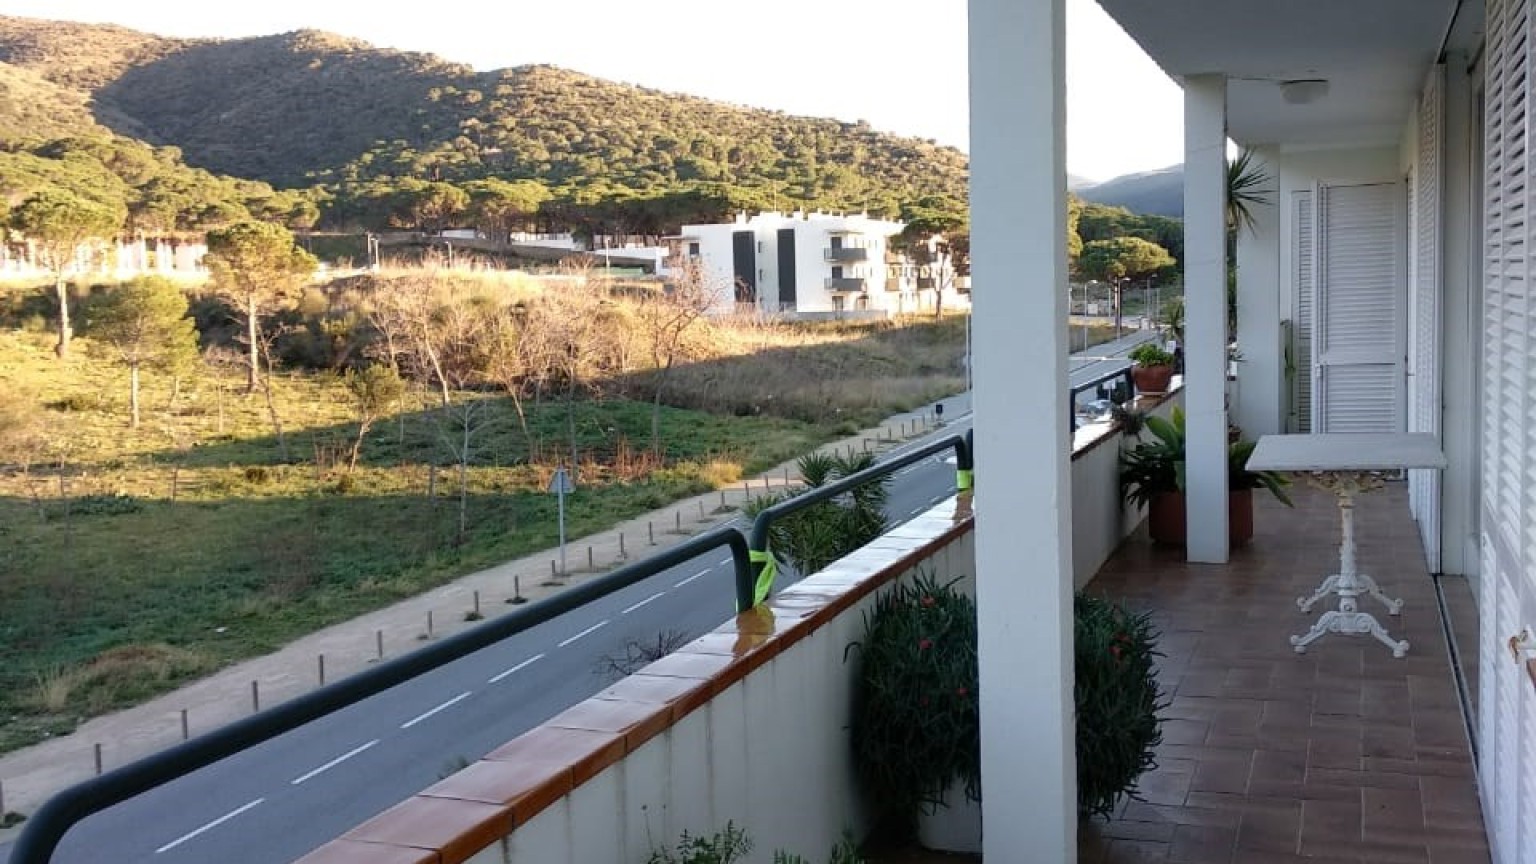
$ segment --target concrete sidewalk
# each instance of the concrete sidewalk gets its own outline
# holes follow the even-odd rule
[[[429,617],[432,637],[444,637],[475,625],[465,620],[478,599],[480,613],[488,620],[518,607],[508,602],[517,593],[531,603],[736,518],[743,501],[797,483],[796,464],[791,461],[727,489],[677,502],[594,535],[568,541],[568,576],[552,579],[552,564],[558,569],[559,549],[549,549],[481,571],[383,609],[302,637],[276,652],[237,664],[145,704],[89,720],[72,733],[0,757],[0,785],[4,810],[30,813],[55,792],[97,774],[98,745],[102,770],[108,770],[181,742],[184,731],[194,737],[253,712],[253,681],[260,707],[266,708],[319,687],[322,665],[326,682],[334,682],[375,662],[408,653],[428,638]],[[892,417],[879,426],[823,446],[822,451],[885,450],[936,430],[932,406]],[[942,401],[946,423],[969,415],[969,396],[964,394]],[[20,831],[19,827],[0,832],[0,851]]]

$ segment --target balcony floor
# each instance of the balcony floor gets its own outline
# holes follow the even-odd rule
[[[1395,637],[1411,641],[1409,655],[1399,661],[1380,643],[1361,637],[1328,635],[1298,656],[1288,642],[1329,606],[1323,601],[1307,616],[1294,603],[1337,568],[1338,516],[1332,496],[1298,485],[1292,489],[1297,508],[1290,511],[1266,496],[1255,496],[1255,539],[1225,566],[1185,564],[1180,550],[1153,547],[1142,532],[1127,540],[1087,588],[1151,611],[1162,631],[1160,677],[1168,699],[1158,768],[1141,778],[1141,801],[1126,802],[1112,821],[1096,820],[1080,829],[1079,863],[1180,862],[1187,864],[1344,864],[1478,864],[1489,860],[1462,716],[1458,706],[1431,580],[1425,568],[1402,482],[1357,501],[1356,522],[1361,568],[1406,603],[1400,618],[1388,617],[1374,600],[1364,604]],[[936,864],[976,859],[905,849],[871,849],[870,864]]]
[[[1297,656],[1287,638],[1304,631],[1327,606],[1326,600],[1304,616],[1294,604],[1337,567],[1338,517],[1332,496],[1302,486],[1294,487],[1295,511],[1255,495],[1255,539],[1225,566],[1185,564],[1181,551],[1155,548],[1142,536],[1132,537],[1101,570],[1087,588],[1152,611],[1162,633],[1159,675],[1168,696],[1158,768],[1141,779],[1142,801],[1128,802],[1111,822],[1096,821],[1081,831],[1079,862],[1098,864],[1129,862],[1382,862],[1475,864],[1489,860],[1465,730],[1455,691],[1434,593],[1408,507],[1405,484],[1394,483],[1357,501],[1356,520],[1361,570],[1376,577],[1386,593],[1406,601],[1401,617],[1391,617],[1370,597],[1361,605],[1412,646],[1403,660],[1369,637],[1328,635]]]

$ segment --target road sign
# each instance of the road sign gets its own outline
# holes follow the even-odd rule
[[[558,505],[558,526],[560,550],[560,573],[563,577],[567,573],[565,517],[565,496],[575,491],[575,484],[567,470],[562,466],[556,468],[548,487],[548,491],[557,495]]]
[[[571,493],[575,491],[575,487],[574,483],[571,479],[569,472],[563,467],[559,467],[555,470],[548,487],[549,492],[563,495]]]

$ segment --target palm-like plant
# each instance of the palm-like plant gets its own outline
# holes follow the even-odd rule
[[[856,487],[848,493],[788,514],[774,522],[769,531],[769,547],[781,564],[789,563],[802,575],[814,573],[865,545],[884,532],[888,524],[885,509],[888,498],[889,474]],[[837,454],[811,453],[801,458],[797,463],[804,485],[814,488],[842,479],[874,466],[877,461],[873,453]],[[743,510],[751,518],[763,510],[793,496],[792,491],[754,498]]]
[[[1228,232],[1235,234],[1239,229],[1252,229],[1256,223],[1252,208],[1271,203],[1270,198],[1272,191],[1269,186],[1273,178],[1255,161],[1253,151],[1243,148],[1236,158],[1227,162],[1226,177],[1226,220]]]
[[[1145,507],[1156,496],[1162,493],[1186,491],[1186,440],[1184,411],[1175,407],[1169,420],[1149,415],[1146,419],[1146,427],[1154,437],[1123,452],[1120,477],[1123,495],[1127,503]],[[1249,471],[1246,466],[1256,444],[1251,441],[1234,441],[1228,447],[1228,467],[1229,491],[1265,488],[1288,507],[1294,505],[1284,489],[1290,482],[1282,473]]]

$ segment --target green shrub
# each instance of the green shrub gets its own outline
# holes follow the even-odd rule
[[[1075,601],[1075,681],[1077,782],[1079,814],[1109,816],[1123,796],[1134,797],[1138,778],[1156,764],[1153,750],[1161,741],[1158,713],[1164,706],[1153,670],[1157,634],[1146,613],[1132,613],[1103,598],[1080,594]]]
[[[675,852],[664,847],[653,852],[648,860],[648,864],[732,864],[751,852],[752,842],[745,832],[728,822],[725,829],[708,837],[693,835],[685,831],[681,836]]]
[[[884,810],[905,821],[914,818],[920,808],[944,805],[943,795],[959,780],[970,800],[980,800],[980,765],[976,612],[974,601],[954,588],[955,580],[941,584],[932,573],[923,572],[910,583],[899,583],[879,598],[872,613],[866,615],[864,637],[856,645],[859,655],[852,737],[855,764],[865,788]]]
[[[143,509],[143,502],[133,496],[121,493],[85,495],[74,499],[69,504],[69,513],[76,516],[93,515],[107,516],[135,513]]]
[[[1155,341],[1141,343],[1126,356],[1138,365],[1145,367],[1167,365],[1172,365],[1174,361],[1174,356]]]

